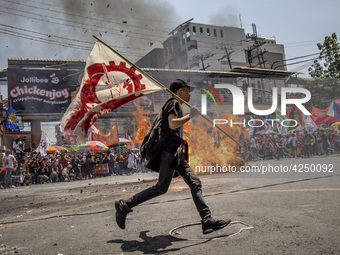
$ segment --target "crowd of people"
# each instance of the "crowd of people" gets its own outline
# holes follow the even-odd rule
[[[293,132],[286,135],[274,134],[257,134],[246,140],[245,144],[247,161],[267,160],[271,159],[290,158],[296,157],[307,158],[320,155],[327,155],[335,153],[340,154],[340,130],[324,129],[317,129],[316,131],[310,134],[305,130]]]
[[[109,151],[103,152],[84,152],[80,151],[72,152],[61,152],[57,151],[53,154],[43,155],[34,151],[19,156],[15,153],[11,154],[9,149],[4,153],[0,153],[0,182],[1,188],[9,188],[18,185],[26,185],[50,183],[90,179],[98,177],[95,171],[98,164],[105,164],[108,170],[106,174],[100,174],[100,176],[125,175],[144,173],[149,172],[145,166],[141,157],[139,151],[125,150],[122,152]],[[8,169],[13,169],[10,174]]]
[[[94,171],[98,164],[105,164],[108,169],[107,174],[102,174],[99,176],[124,175],[143,173],[150,171],[145,165],[145,161],[142,159],[138,150],[134,151],[126,149],[117,151],[95,152],[97,153],[80,151],[72,152],[61,152],[57,151],[53,154],[43,155],[34,151],[27,153],[23,153],[14,148],[13,152],[9,150],[0,153],[0,184],[1,188],[8,188],[17,185],[26,185],[50,183],[90,179],[98,177]],[[323,155],[335,154],[340,154],[340,130],[324,129],[320,128],[311,134],[304,130],[297,131],[284,135],[273,133],[264,134],[258,133],[244,141],[246,162],[252,161],[299,157],[304,158]],[[7,170],[12,169],[13,173]]]

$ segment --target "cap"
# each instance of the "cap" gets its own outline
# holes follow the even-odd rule
[[[184,81],[180,79],[177,79],[173,81],[170,86],[170,90],[175,93],[177,93],[175,92],[181,88],[185,87],[189,87],[190,91],[191,92],[194,88],[190,86]]]
[[[15,138],[15,139],[19,139],[20,137],[18,134]]]

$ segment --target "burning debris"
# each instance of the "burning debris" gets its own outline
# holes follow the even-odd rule
[[[134,144],[138,147],[140,146],[143,141],[143,140],[150,128],[151,128],[152,124],[150,120],[150,111],[144,109],[140,107],[137,107],[137,111],[135,111],[133,115],[134,115],[136,123],[137,129],[135,132],[133,132],[131,136],[133,141],[137,144]]]
[[[188,122],[185,124],[183,129],[184,133],[183,138],[189,143],[189,154],[190,156],[189,163],[194,170],[198,166],[229,165],[236,166],[237,169],[241,167],[245,163],[242,152],[237,144],[229,138],[213,127],[205,119],[198,117],[192,122]],[[136,122],[137,130],[132,135],[133,140],[137,143],[136,146],[140,146],[140,145],[148,131],[152,125],[152,119],[150,122],[150,112],[142,108],[138,108],[134,115]],[[246,134],[245,129],[240,125],[235,125],[232,127],[224,124],[223,130],[241,142],[241,144]],[[214,114],[216,118],[225,118],[226,116],[236,122],[237,118],[235,115],[223,113]]]
[[[215,129],[202,118],[196,118],[191,126],[190,133],[190,163],[195,170],[195,166],[213,166],[217,164],[220,165],[232,165],[238,168],[245,163],[240,147],[236,143],[216,129]],[[225,125],[225,127],[221,127],[224,131],[242,143],[242,141],[246,134],[244,129],[239,124],[232,127]],[[231,114],[223,113],[216,113],[214,117],[218,118],[227,116],[237,122],[237,117]]]

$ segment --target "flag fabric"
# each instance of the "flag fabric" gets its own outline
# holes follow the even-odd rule
[[[306,131],[307,129],[307,132],[311,134],[312,133],[316,130],[317,130],[318,127],[311,117],[312,116],[305,116],[305,127],[304,125],[305,129]]]
[[[320,109],[315,107],[312,107],[312,118],[316,125],[317,124],[319,127],[321,124],[332,123],[340,121],[340,118],[335,117],[327,114],[331,107],[332,109],[333,107],[332,112],[330,110],[329,114],[334,114],[334,106],[332,101],[332,104],[328,107],[324,109]],[[339,104],[338,102],[337,104]]]
[[[41,137],[38,148],[34,151],[39,152],[40,152],[40,154],[44,156],[47,155],[47,147],[48,149],[51,145],[50,139],[48,137],[46,133],[42,131],[41,133]]]
[[[281,125],[281,123],[276,121],[276,126],[279,133],[280,134],[284,136],[288,134],[288,131],[286,127],[285,129],[285,127]]]
[[[330,116],[337,118],[340,118],[340,105],[334,101],[333,101],[330,106],[327,112],[327,115]]]
[[[269,114],[267,118],[267,119],[264,125],[265,134],[266,133],[268,133],[273,130],[273,125],[272,120]]]
[[[281,123],[283,120],[287,120],[286,116],[282,115],[281,116],[281,112],[280,108],[277,107],[275,113],[275,119],[278,119]],[[289,121],[286,122],[288,126],[290,123],[290,121]]]
[[[334,102],[334,117],[339,118],[340,118],[340,105]]]
[[[15,130],[20,132],[20,128],[18,122],[16,112],[13,108],[12,105],[12,101],[9,101],[8,105],[8,109],[6,121],[5,126],[10,129]]]
[[[252,116],[249,122],[250,126],[249,124],[249,135],[250,137],[254,136],[255,132],[255,120],[253,118],[253,116]]]
[[[115,123],[109,131],[108,134],[104,134],[95,123],[94,128],[91,127],[91,133],[90,140],[94,141],[98,141],[101,142],[107,146],[110,146],[119,142],[118,131],[117,127],[117,123]]]
[[[80,89],[78,93],[68,108],[62,119],[60,127],[67,143],[73,144],[86,142],[88,131],[100,115],[107,113],[120,106],[144,95],[165,89],[137,67],[101,42],[96,42],[87,60],[85,68],[85,72]]]

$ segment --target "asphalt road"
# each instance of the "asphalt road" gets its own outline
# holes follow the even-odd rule
[[[222,230],[206,235],[201,235],[201,225],[180,226],[201,222],[191,198],[190,191],[181,178],[174,179],[168,193],[134,208],[134,212],[128,215],[127,227],[124,231],[117,227],[114,218],[114,201],[121,198],[127,198],[133,194],[156,183],[157,173],[128,176],[99,178],[89,181],[79,181],[67,183],[36,185],[28,187],[19,187],[0,191],[0,254],[155,254],[159,253],[178,254],[340,254],[340,216],[340,157],[334,155],[327,157],[317,157],[309,159],[289,159],[253,162],[251,166],[265,166],[273,169],[285,166],[294,167],[314,165],[315,172],[294,172],[281,174],[264,172],[258,173],[245,173],[207,174],[201,176],[205,196],[215,218],[230,218],[234,223]],[[334,166],[321,173],[316,173],[317,167]]]

